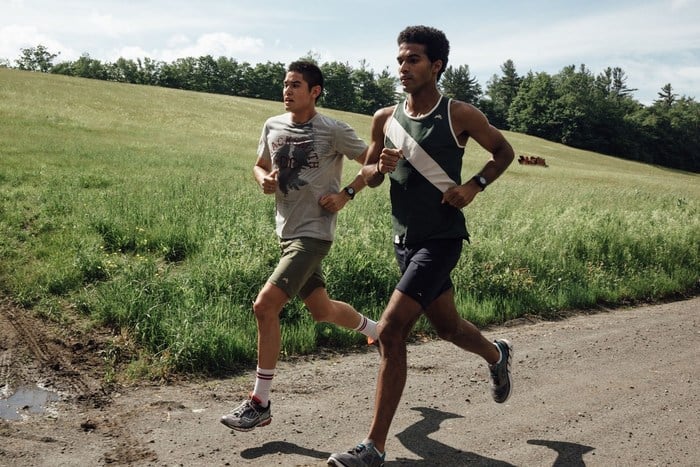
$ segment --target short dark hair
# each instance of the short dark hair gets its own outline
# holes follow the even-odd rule
[[[444,33],[444,32],[435,28],[421,25],[422,26],[409,26],[399,33],[397,40],[397,44],[408,43],[420,44],[425,46],[425,50],[428,57],[431,62],[438,60],[442,60],[442,67],[438,74],[438,81],[447,66],[450,47],[449,42]]]
[[[296,72],[301,73],[304,79],[308,84],[309,90],[314,86],[320,86],[322,92],[324,88],[324,81],[323,74],[319,67],[314,63],[307,61],[295,61],[290,63],[287,69],[287,72]]]

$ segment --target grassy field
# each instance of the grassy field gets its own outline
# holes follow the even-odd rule
[[[267,117],[284,111],[280,103],[0,69],[0,289],[18,303],[54,320],[75,326],[77,316],[115,329],[121,339],[134,343],[143,350],[131,370],[149,375],[180,371],[226,372],[254,362],[256,331],[250,304],[277,261],[278,250],[273,230],[273,197],[262,195],[251,173],[262,123]],[[482,326],[530,314],[552,317],[565,310],[667,298],[697,291],[700,278],[700,181],[698,175],[654,167],[575,149],[519,134],[506,133],[517,154],[544,156],[549,167],[514,165],[465,210],[472,239],[454,274],[458,304],[465,317]],[[331,296],[348,301],[372,317],[378,317],[398,277],[391,247],[387,183],[376,190],[365,190],[340,214],[336,241],[325,264]],[[315,325],[296,300],[283,311],[283,348],[286,355],[311,353],[319,346],[347,347],[361,344],[360,335],[327,325]],[[369,136],[370,117],[327,110],[323,112],[351,123],[366,140]],[[469,143],[463,176],[468,177],[481,167],[487,156],[477,145]],[[349,181],[360,166],[347,162],[344,179]],[[425,322],[420,322],[416,332],[429,332]]]

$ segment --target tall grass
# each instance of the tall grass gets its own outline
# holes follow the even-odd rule
[[[227,371],[255,361],[256,328],[250,305],[277,261],[278,249],[273,229],[273,198],[262,194],[251,175],[261,125],[268,116],[284,111],[279,103],[0,69],[0,288],[18,302],[56,320],[68,322],[74,310],[133,338],[144,350],[144,359],[165,371]],[[517,153],[546,157],[549,168],[514,165],[465,210],[472,239],[453,275],[458,303],[465,317],[482,326],[530,314],[553,316],[562,310],[657,299],[697,292],[700,275],[700,186],[697,175],[658,168],[578,150],[518,134],[506,133]],[[336,241],[325,264],[330,294],[378,318],[398,277],[392,250],[387,185],[374,190],[365,190],[340,214]],[[289,355],[313,352],[319,345],[344,347],[361,344],[358,334],[329,325],[315,325],[297,300],[283,310],[283,351]],[[470,142],[464,170],[465,179],[482,167],[487,154]],[[352,124],[364,138],[368,138],[370,117],[323,110]],[[344,180],[350,180],[360,166],[348,161]],[[430,331],[422,320],[417,331]]]

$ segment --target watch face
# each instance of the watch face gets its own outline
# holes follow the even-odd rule
[[[479,175],[475,175],[473,178],[480,187],[482,191],[484,190],[487,185],[487,181],[484,176]]]

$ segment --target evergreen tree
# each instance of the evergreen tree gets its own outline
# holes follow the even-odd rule
[[[678,96],[677,94],[673,93],[672,85],[669,83],[662,87],[661,91],[657,93],[658,99],[653,102],[656,104],[661,104],[670,107],[672,106]]]
[[[512,60],[508,59],[501,67],[502,77],[494,74],[487,84],[486,94],[490,103],[484,103],[482,106],[490,121],[495,126],[505,129],[509,129],[508,122],[508,115],[510,107],[518,93],[523,78],[518,75],[514,64]]]
[[[476,105],[482,95],[482,89],[476,78],[471,76],[468,65],[461,65],[455,69],[452,65],[446,68],[439,82],[439,86],[443,94],[449,97],[466,102],[471,104]]]

